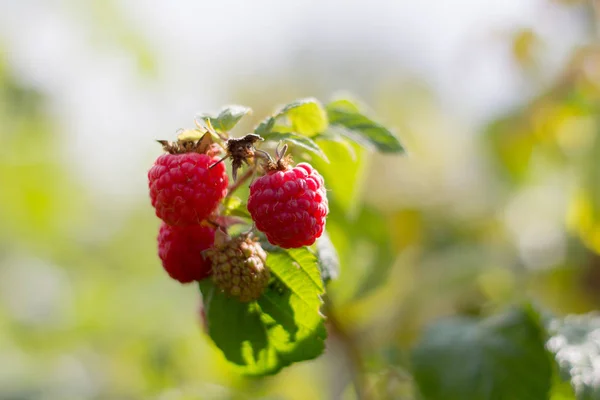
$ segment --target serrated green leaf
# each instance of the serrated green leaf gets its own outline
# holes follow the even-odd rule
[[[554,356],[558,364],[563,379],[570,381],[578,400],[595,400],[600,399],[600,366],[597,361],[600,357],[600,314],[596,313],[582,315],[573,315],[562,318],[557,318],[551,321],[549,328],[551,336],[547,343],[547,347]]]
[[[323,352],[326,333],[323,317],[320,313],[321,297],[324,291],[315,256],[304,248],[287,251],[277,248],[277,253],[269,253],[267,263],[277,283],[270,285],[258,301],[244,304],[219,292],[209,279],[199,283],[202,292],[209,334],[228,360],[242,373],[250,375],[266,375],[276,373],[282,368],[292,363],[315,358]]]
[[[223,132],[227,132],[234,128],[241,119],[243,117],[251,112],[251,109],[247,107],[239,105],[230,105],[225,107],[221,110],[217,116],[213,116],[205,114],[200,117],[203,119],[209,119],[213,127],[217,130]]]
[[[412,359],[414,378],[425,400],[508,400],[512,399],[527,400],[547,399],[551,384],[552,366],[544,346],[543,332],[538,318],[530,308],[512,310],[504,314],[484,320],[461,317],[450,318],[437,322],[430,327],[412,353]]]
[[[276,247],[274,251],[269,252],[267,260],[267,264],[271,271],[275,275],[294,292],[300,292],[305,289],[316,290],[319,297],[324,291],[324,287],[321,279],[316,256],[305,247],[286,250]],[[313,305],[321,305],[320,297],[318,300],[313,300]],[[312,285],[303,285],[304,280],[309,280]],[[290,264],[296,267],[291,269]]]
[[[316,247],[318,262],[322,280],[327,283],[330,279],[335,279],[339,276],[340,263],[337,251],[332,242],[327,231],[325,230],[320,238],[316,242]]]
[[[324,344],[327,334],[323,319],[320,315],[316,319],[316,314],[309,310],[303,300],[288,290],[281,292],[274,290],[268,290],[258,301],[263,314],[263,321],[268,328],[268,334],[270,342],[276,350],[282,367],[298,362],[317,358],[324,350]]]
[[[360,112],[358,106],[348,100],[338,100],[327,104],[326,109],[329,120],[332,126],[338,128],[340,133],[362,145],[373,146],[379,151],[387,153],[397,153],[404,152],[404,149],[397,137],[387,128]]]
[[[291,103],[283,107],[281,111],[277,113],[277,116],[287,116],[291,124],[292,129],[299,134],[307,136],[312,136],[326,130],[328,126],[328,119],[327,114],[320,102],[313,98],[306,98]]]
[[[275,141],[284,140],[294,144],[312,152],[317,155],[325,161],[330,162],[327,156],[321,149],[318,144],[311,139],[305,136],[301,136],[297,134],[293,133],[270,132],[265,134],[261,135],[265,140],[271,140]]]
[[[324,341],[327,335],[323,316],[320,312],[322,301],[321,297],[324,292],[324,287],[319,270],[316,256],[305,248],[283,250],[268,253],[267,264],[273,275],[284,285],[288,288],[291,294],[289,302],[295,312],[294,316],[288,313],[288,318],[293,318],[297,331],[287,330],[296,340],[302,342],[302,346],[277,346],[281,351],[285,352],[285,358],[290,361],[300,361],[314,358],[321,354],[324,349]],[[272,296],[264,296],[258,301],[262,308],[267,310],[267,303],[276,305]],[[284,311],[279,307],[279,311]]]

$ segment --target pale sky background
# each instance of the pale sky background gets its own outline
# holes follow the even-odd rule
[[[230,81],[251,81],[255,75],[265,76],[287,68],[300,49],[310,49],[309,58],[303,62],[325,81],[331,77],[341,90],[355,88],[357,79],[367,89],[373,78],[399,67],[421,78],[429,84],[447,113],[462,121],[467,132],[527,98],[534,88],[528,86],[511,59],[507,38],[514,29],[530,27],[542,38],[548,51],[544,52],[545,75],[540,78],[541,85],[555,75],[572,48],[582,40],[584,33],[573,11],[547,1],[533,0],[457,0],[283,1],[279,0],[161,1],[124,0],[114,2],[125,20],[143,39],[158,62],[156,78],[141,74],[135,56],[119,45],[118,38],[109,22],[99,24],[88,2],[49,0],[0,0],[0,42],[6,50],[9,64],[24,83],[35,86],[49,97],[50,110],[56,117],[62,134],[70,140],[64,155],[75,164],[83,180],[101,192],[126,198],[146,190],[145,165],[159,151],[152,139],[168,137],[178,128],[188,126],[197,112],[215,110],[232,101]],[[363,77],[359,68],[346,82],[318,59],[320,54],[336,54],[342,52],[347,60],[368,60],[382,54],[387,62],[369,66],[368,75]]]

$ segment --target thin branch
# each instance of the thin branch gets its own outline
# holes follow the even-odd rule
[[[330,299],[326,297],[324,306],[327,318],[333,332],[337,337],[342,345],[350,363],[349,367],[358,400],[370,400],[371,397],[367,389],[365,365],[361,352],[355,339],[342,325],[333,309]]]
[[[217,222],[211,219],[206,219],[206,222],[213,226],[214,228],[218,228],[225,229],[225,227]]]

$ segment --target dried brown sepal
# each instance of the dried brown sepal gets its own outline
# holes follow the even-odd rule
[[[231,138],[226,141],[226,151],[227,155],[211,166],[211,168],[229,158],[231,159],[232,169],[232,176],[234,180],[237,180],[237,170],[242,167],[243,164],[250,165],[248,160],[258,156],[263,158],[265,153],[254,148],[255,143],[264,140],[261,136],[254,134],[248,134],[240,138]]]
[[[192,135],[187,131],[183,131],[178,137],[178,142],[172,142],[164,140],[158,140],[156,141],[162,145],[163,150],[171,154],[180,154],[194,152],[201,154],[206,154],[213,155],[221,151],[218,146],[219,145],[214,142],[210,133],[206,132],[198,139],[196,135]]]
[[[293,162],[292,155],[285,155],[284,157],[280,158],[276,161],[271,159],[272,160],[267,160],[263,163],[263,167],[266,172],[277,171],[284,171],[288,170]]]
[[[215,144],[212,135],[208,132],[207,132],[203,134],[203,135],[196,143],[196,152],[204,154],[207,154]]]
[[[292,156],[286,153],[288,149],[288,144],[283,145],[281,149],[279,148],[280,144],[277,145],[276,151],[277,159],[276,161],[269,157],[263,164],[263,168],[264,168],[266,172],[277,171],[285,171],[290,168],[290,166],[293,162]]]
[[[231,138],[227,140],[226,145],[226,149],[227,153],[234,161],[237,160],[247,163],[247,159],[255,156],[255,152],[254,143],[264,140],[263,138],[258,135],[254,134],[248,134],[240,138]]]

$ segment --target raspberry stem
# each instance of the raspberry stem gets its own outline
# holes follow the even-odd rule
[[[216,228],[225,229],[227,229],[224,226],[215,221],[211,219],[206,219],[205,221],[209,224]]]

